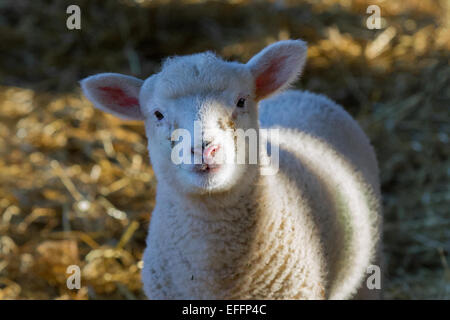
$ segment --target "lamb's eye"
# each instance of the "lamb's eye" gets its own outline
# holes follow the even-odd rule
[[[244,98],[240,98],[237,103],[236,106],[240,108],[243,108],[245,105],[245,100]]]
[[[158,120],[162,120],[164,117],[164,115],[159,111],[155,111],[154,114]]]

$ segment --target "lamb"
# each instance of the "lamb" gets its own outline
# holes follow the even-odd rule
[[[306,60],[307,46],[302,40],[284,40],[268,46],[246,63],[227,62],[210,52],[169,58],[163,64],[161,71],[143,81],[133,77],[111,73],[97,74],[81,81],[82,91],[96,107],[124,119],[144,120],[150,158],[157,180],[156,202],[149,228],[142,275],[144,290],[149,299],[324,299],[379,298],[380,290],[366,288],[367,268],[372,264],[380,264],[382,222],[377,161],[369,140],[357,123],[343,108],[323,96],[304,91],[286,90],[300,75]],[[273,174],[262,174],[262,163],[239,163],[217,159],[236,159],[237,142],[235,133],[237,129],[250,130],[277,130],[277,139],[266,136],[267,147],[257,148],[260,159],[269,158],[269,150],[279,150],[279,169]],[[200,163],[174,163],[172,156],[175,146],[173,132],[181,128],[195,136],[195,122],[202,124],[201,143],[190,140],[189,158],[200,157]]]

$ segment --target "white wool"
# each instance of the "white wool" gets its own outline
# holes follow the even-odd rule
[[[169,58],[164,62],[155,85],[155,89],[161,96],[174,99],[178,97],[186,96],[193,94],[217,92],[226,90],[230,85],[234,85],[233,79],[237,79],[236,75],[245,72],[241,64],[233,62],[225,62],[219,57],[210,52],[206,52],[187,56]],[[248,74],[247,79],[250,83],[250,75]]]
[[[150,224],[142,276],[145,294],[151,299],[329,299],[374,298],[379,297],[379,291],[365,288],[366,270],[370,264],[380,264],[381,211],[377,161],[369,140],[353,118],[339,106],[323,96],[301,91],[288,91],[275,95],[290,85],[299,75],[306,59],[306,45],[303,41],[289,40],[270,45],[246,64],[224,61],[211,53],[169,58],[163,65],[161,72],[148,78],[144,83],[115,74],[99,75],[82,80],[83,90],[98,108],[126,118],[140,114],[145,122],[150,158],[158,181],[155,207]],[[234,137],[226,129],[270,128],[279,130],[280,166],[276,175],[262,175],[259,164],[224,164],[216,174],[200,176],[192,171],[193,165],[184,164],[176,165],[170,161],[171,144],[170,137],[174,129],[184,128],[193,133],[193,121],[200,121],[204,126],[203,139],[220,146],[217,152],[234,158],[236,149]],[[118,104],[105,94],[104,83],[115,85],[131,96],[120,96]],[[237,109],[236,104],[242,96],[246,98],[245,107]],[[155,119],[155,110],[164,115],[163,119]],[[139,107],[129,102],[139,98]],[[260,156],[268,156],[263,148]]]

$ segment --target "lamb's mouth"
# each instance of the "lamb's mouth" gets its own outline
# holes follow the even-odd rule
[[[215,173],[219,171],[221,167],[221,165],[217,164],[198,164],[194,166],[193,171],[200,174]]]

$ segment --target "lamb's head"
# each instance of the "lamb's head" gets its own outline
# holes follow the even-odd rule
[[[253,133],[258,136],[259,126],[257,105],[259,101],[283,89],[296,79],[303,67],[306,56],[306,44],[299,40],[278,41],[255,56],[246,64],[225,61],[210,53],[204,53],[170,58],[164,63],[160,72],[148,78],[144,81],[124,75],[108,73],[95,75],[82,80],[81,84],[85,95],[100,109],[125,119],[144,120],[148,140],[148,147],[151,160],[157,179],[187,194],[202,194],[229,191],[247,179],[250,171],[257,171],[257,164],[249,163],[254,149],[245,142],[251,139],[239,139]]]

